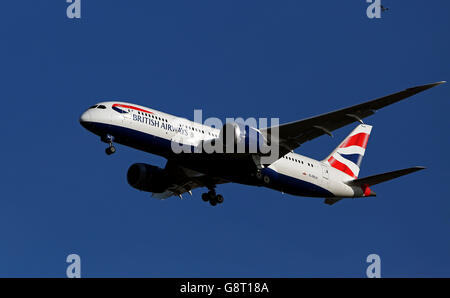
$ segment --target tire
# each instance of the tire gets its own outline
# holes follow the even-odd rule
[[[201,199],[205,202],[208,202],[209,200],[209,195],[207,193],[203,193],[201,197],[203,198]]]
[[[216,206],[217,204],[216,200],[211,200],[209,201],[211,205],[212,206]]]
[[[105,151],[107,155],[110,155],[116,152],[116,150],[114,146],[113,146],[106,148]]]
[[[219,194],[219,195],[216,196],[216,200],[218,204],[222,204],[224,200],[223,196]]]
[[[266,184],[269,184],[270,182],[270,178],[268,176],[264,176],[264,179],[263,179]]]
[[[212,190],[207,193],[207,194],[209,197],[209,201],[213,201],[214,200],[216,196],[216,192]]]
[[[262,178],[262,174],[259,170],[256,174],[256,178],[259,180],[263,179]]]

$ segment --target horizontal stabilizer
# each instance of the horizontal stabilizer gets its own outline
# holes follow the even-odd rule
[[[374,185],[394,179],[417,171],[425,169],[425,167],[415,166],[417,167],[408,168],[390,172],[375,175],[363,178],[352,180],[345,183],[351,186],[370,186]]]
[[[328,205],[332,205],[340,201],[341,200],[343,199],[341,198],[326,198],[324,201],[324,203]]]

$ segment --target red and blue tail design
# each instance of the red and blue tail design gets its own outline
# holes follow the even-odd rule
[[[355,179],[358,177],[359,172],[362,159],[364,155],[372,128],[372,126],[364,124],[359,124],[348,136],[323,162],[328,163],[332,167],[342,172]]]

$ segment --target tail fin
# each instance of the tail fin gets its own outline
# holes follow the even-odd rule
[[[362,159],[364,155],[372,128],[372,126],[364,124],[359,124],[344,140],[323,162],[355,179],[358,177],[359,172]]]

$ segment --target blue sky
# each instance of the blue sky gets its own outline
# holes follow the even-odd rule
[[[89,106],[102,100],[124,100],[192,119],[194,109],[202,108],[206,117],[279,117],[281,122],[292,121],[354,104],[417,85],[450,79],[449,1],[382,1],[390,9],[380,21],[366,18],[366,1],[232,1],[131,1],[82,0],[82,20],[71,20],[66,17],[64,0],[39,1],[23,0],[2,3],[0,60],[0,97],[3,104],[0,185],[0,277],[65,277],[66,256],[72,253],[80,254],[83,277],[365,277],[367,255],[380,254],[382,277],[450,277],[450,202],[448,192],[449,170],[449,85],[443,85],[383,110],[365,121],[374,126],[360,175],[364,176],[415,165],[427,166],[427,170],[374,187],[379,197],[364,200],[344,201],[330,207],[318,199],[293,197],[267,189],[232,184],[219,186],[226,202],[218,208],[213,208],[200,199],[201,190],[196,190],[193,197],[182,201],[176,198],[159,201],[129,187],[126,181],[126,171],[133,162],[143,162],[164,166],[162,158],[119,146],[117,154],[109,157],[104,154],[105,145],[79,125],[78,117]],[[335,138],[322,137],[304,145],[296,152],[319,159],[325,157],[355,126],[349,126],[335,132]]]

